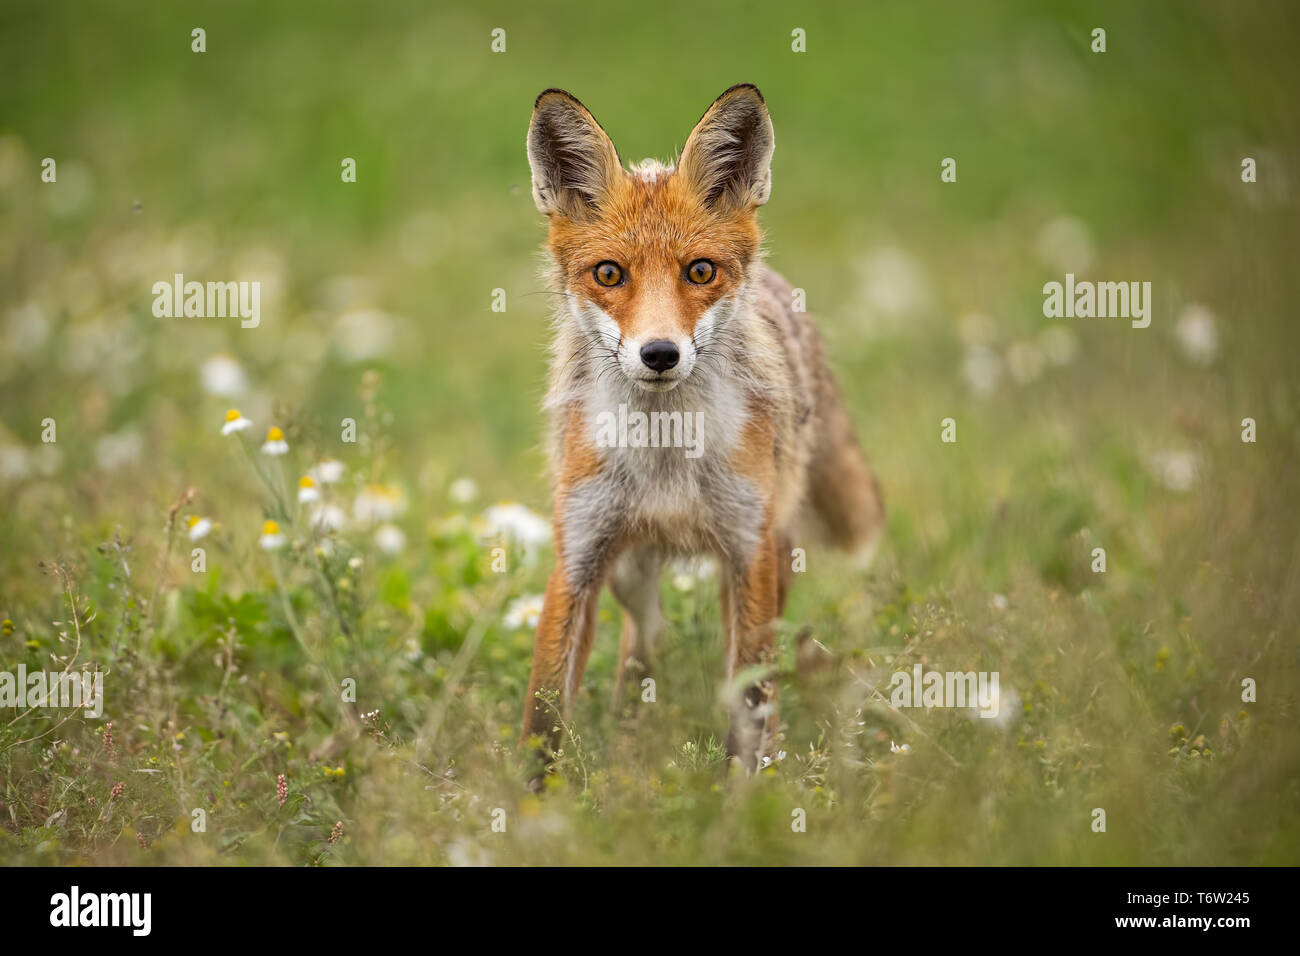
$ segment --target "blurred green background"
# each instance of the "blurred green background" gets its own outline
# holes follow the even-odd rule
[[[233,3],[198,8],[3,1],[0,64],[0,597],[0,661],[48,667],[68,598],[37,562],[61,561],[98,618],[86,624],[92,652],[132,693],[117,703],[120,762],[109,761],[102,721],[0,720],[0,858],[136,860],[134,831],[172,862],[1297,862],[1297,618],[1300,584],[1295,478],[1300,437],[1295,296],[1284,287],[1297,257],[1298,13],[1291,3],[1152,3],[662,4],[653,9],[561,4]],[[853,683],[787,697],[788,757],[770,788],[730,794],[706,738],[726,725],[714,701],[716,602],[690,574],[665,590],[673,626],[664,683],[691,689],[663,708],[661,742],[642,741],[603,712],[617,627],[608,605],[578,720],[599,779],[571,768],[541,806],[520,791],[507,754],[527,672],[529,631],[499,621],[503,602],[539,591],[549,559],[518,568],[498,587],[483,562],[478,511],[501,499],[549,512],[541,440],[550,301],[537,270],[544,225],[530,198],[523,138],[535,94],[556,85],[581,98],[627,160],[671,156],[718,92],[744,80],[764,90],[776,130],[773,199],[762,212],[770,264],[806,292],[891,509],[886,548],[869,577],[817,555],[786,616],[877,679],[898,665],[999,669],[1016,694],[1015,718],[998,731],[941,713],[907,724],[853,704]],[[405,498],[398,549],[349,528],[318,568],[301,527],[286,571],[256,548],[263,518],[283,517],[219,425],[231,405],[257,422],[283,426],[292,449],[282,481],[329,455],[349,465],[348,494],[379,483]],[[1153,322],[1043,318],[1042,285],[1065,276],[1153,283]],[[151,285],[180,271],[190,280],[261,280],[262,322],[153,317]],[[332,673],[361,673],[358,709],[384,708],[387,734],[344,733],[302,654]],[[208,575],[196,585],[167,512],[189,486],[197,495],[178,510],[217,521]],[[159,770],[112,815],[101,812],[124,761]],[[497,841],[470,817],[498,804],[534,822]],[[188,808],[212,807],[214,841],[189,840]],[[788,833],[789,805],[822,808],[802,843]],[[234,630],[244,684],[212,658]],[[294,815],[275,803],[276,767],[291,767]],[[1110,835],[1088,830],[1094,806],[1114,807]],[[359,421],[358,446],[337,441],[342,418]],[[1244,676],[1261,680],[1257,704],[1239,701]],[[940,419],[958,421],[958,444],[939,443]],[[1090,571],[1092,548],[1107,549],[1107,574]],[[1258,443],[1240,441],[1242,418],[1257,420]],[[42,158],[57,160],[57,183],[40,182]],[[41,444],[44,418],[57,420],[58,443]],[[1257,160],[1258,182],[1242,183],[1242,158]],[[357,182],[340,181],[342,158],[356,159]],[[206,53],[191,52],[192,28],[206,30]],[[957,161],[957,182],[940,182],[945,157]],[[1106,29],[1106,52],[1091,52],[1093,28]],[[480,496],[449,493],[465,477]],[[337,817],[349,836],[326,842]]]

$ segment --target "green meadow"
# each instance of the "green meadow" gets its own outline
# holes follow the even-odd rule
[[[1285,2],[770,4],[355,3],[97,4],[0,0],[0,856],[4,864],[1247,864],[1300,864],[1300,510],[1300,343],[1296,306],[1300,15]],[[716,579],[705,564],[674,566],[661,586],[668,623],[654,700],[626,719],[609,708],[620,614],[606,594],[583,693],[563,721],[563,749],[541,795],[527,790],[517,747],[537,604],[552,563],[542,401],[554,296],[539,276],[544,222],[532,203],[523,139],[536,93],[561,86],[583,99],[628,160],[672,157],[714,96],[742,80],[763,89],[776,131],[772,200],[762,211],[768,262],[804,292],[884,492],[889,526],[870,570],[810,543],[781,627],[781,758],[749,780],[727,769]],[[997,713],[890,706],[891,675],[921,671],[998,673]],[[1151,283],[1146,327],[1122,317],[1044,315],[1044,285],[1078,281]],[[156,291],[179,274],[188,282],[259,282],[258,319],[158,315]],[[99,707],[39,706],[4,698],[22,671],[103,675]],[[798,653],[800,633],[822,644],[817,667]],[[222,435],[231,408],[252,426]]]

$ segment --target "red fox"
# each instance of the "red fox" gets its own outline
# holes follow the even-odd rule
[[[553,287],[560,295],[547,405],[552,419],[555,567],[550,576],[537,630],[521,740],[558,745],[554,719],[541,695],[553,691],[562,710],[575,699],[592,645],[598,594],[606,581],[624,610],[614,701],[650,674],[663,622],[658,583],[666,560],[708,554],[718,559],[727,679],[769,663],[793,571],[792,554],[808,516],[838,545],[867,558],[880,535],[884,513],[876,477],[861,452],[811,319],[795,307],[793,288],[762,262],[756,210],[769,199],[774,135],[764,97],[754,85],[740,84],[720,95],[690,134],[675,167],[649,160],[624,168],[609,137],[587,109],[565,90],[547,89],[535,101],[527,141],[534,201],[550,221],[547,242]],[[762,677],[741,690],[733,707],[727,750],[751,773],[761,764],[777,728],[774,681]]]

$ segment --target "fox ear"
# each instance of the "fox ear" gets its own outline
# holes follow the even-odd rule
[[[750,84],[740,84],[725,91],[712,105],[690,134],[678,165],[695,189],[704,194],[707,204],[746,209],[765,204],[770,196],[771,182],[770,162],[774,148],[773,129],[764,99],[758,88]]]
[[[546,215],[558,213],[569,218],[582,219],[591,213],[615,181],[621,169],[619,157],[610,139],[587,109],[574,97],[562,90],[548,88],[536,100],[527,137],[527,152],[531,168],[533,197],[539,210]]]

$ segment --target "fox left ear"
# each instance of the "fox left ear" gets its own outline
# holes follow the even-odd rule
[[[713,104],[691,133],[683,150],[678,167],[710,205],[724,205],[742,209],[748,209],[767,203],[771,188],[770,164],[774,148],[774,136],[771,121],[761,92],[753,84],[740,84],[725,91]]]

